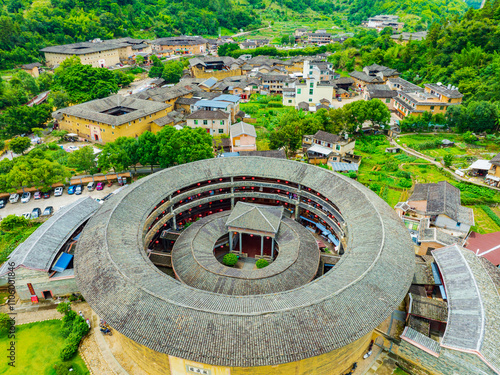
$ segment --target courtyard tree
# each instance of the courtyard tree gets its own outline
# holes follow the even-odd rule
[[[222,262],[223,264],[227,266],[232,267],[237,264],[238,260],[238,256],[237,255],[232,253],[227,253],[229,254],[224,255]]]

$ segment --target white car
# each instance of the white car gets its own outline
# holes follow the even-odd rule
[[[24,192],[21,197],[21,202],[24,203],[28,203],[30,201],[31,197],[31,193],[29,192]]]
[[[96,183],[94,182],[89,182],[87,186],[88,191],[93,191],[95,189],[96,185]]]
[[[78,146],[74,146],[72,145],[68,147],[68,149],[70,152],[78,150]]]
[[[54,196],[61,196],[63,193],[64,188],[62,187],[59,187],[55,188],[54,192]]]
[[[27,213],[22,213],[24,214],[20,215],[26,219],[31,219],[31,213],[29,212],[25,212]]]
[[[19,194],[18,194],[15,193],[10,195],[9,200],[10,203],[14,203],[18,202],[19,198]]]

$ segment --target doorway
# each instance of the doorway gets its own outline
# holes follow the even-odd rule
[[[43,291],[42,294],[44,299],[52,299],[53,297],[52,292],[50,291]]]

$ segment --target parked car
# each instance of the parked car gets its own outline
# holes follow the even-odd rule
[[[75,194],[78,195],[82,194],[82,185],[77,185],[75,189]]]
[[[95,189],[96,185],[96,183],[94,182],[89,182],[87,185],[88,192],[89,191],[91,191]]]
[[[31,213],[31,218],[34,219],[35,219],[41,216],[41,209],[39,208],[34,208]]]
[[[14,193],[12,194],[11,194],[9,198],[9,202],[13,204],[13,203],[17,203],[19,199],[19,194]]]
[[[99,182],[98,184],[97,182],[96,190],[98,191],[103,190],[103,189],[105,186],[104,182]]]
[[[8,201],[8,199],[7,198],[4,198],[0,199],[0,209],[4,208],[6,205]]]
[[[49,206],[45,208],[42,214],[42,216],[48,216],[52,215],[54,210],[53,211],[53,206]]]
[[[33,197],[34,197],[35,200],[37,200],[41,198],[42,196],[41,192],[37,191],[38,192],[35,192]]]
[[[30,201],[31,197],[31,193],[29,192],[24,192],[21,197],[21,202],[24,203],[28,203]]]
[[[339,97],[336,99],[340,102],[342,102],[342,98],[340,97]]]
[[[61,196],[63,193],[64,188],[62,187],[59,187],[55,188],[54,192],[54,196]]]
[[[122,186],[123,185],[122,178],[121,176],[117,176],[117,181],[119,185],[120,186]]]
[[[25,212],[27,213],[22,213],[24,214],[20,215],[26,219],[31,219],[31,213],[29,212]]]
[[[43,193],[43,196],[42,194],[43,199],[48,199],[50,196],[50,191]]]
[[[76,185],[70,185],[68,188],[67,192],[70,196],[71,195],[75,193]]]

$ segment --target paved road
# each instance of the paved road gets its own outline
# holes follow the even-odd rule
[[[54,212],[58,210],[62,207],[69,204],[82,197],[89,196],[96,198],[102,198],[120,187],[116,182],[110,187],[106,186],[102,191],[95,191],[89,192],[85,186],[81,195],[68,195],[66,186],[62,196],[54,197],[52,191],[50,198],[35,200],[33,198],[33,193],[31,200],[27,203],[21,203],[21,199],[15,204],[7,203],[6,207],[0,210],[0,218],[4,218],[8,215],[14,214],[18,216],[28,212],[30,213],[35,208],[39,208],[43,211],[47,206],[53,206]]]
[[[453,178],[459,181],[467,182],[478,186],[485,187],[489,188],[493,190],[500,191],[500,188],[494,187],[481,183],[470,180],[468,178],[464,178],[457,175],[454,170],[446,167],[442,164],[433,158],[407,147],[405,147],[398,143],[394,139],[390,138],[390,143],[395,146],[397,146],[404,150],[406,153],[414,156],[420,158],[424,159],[428,161],[432,164],[449,172]]]

